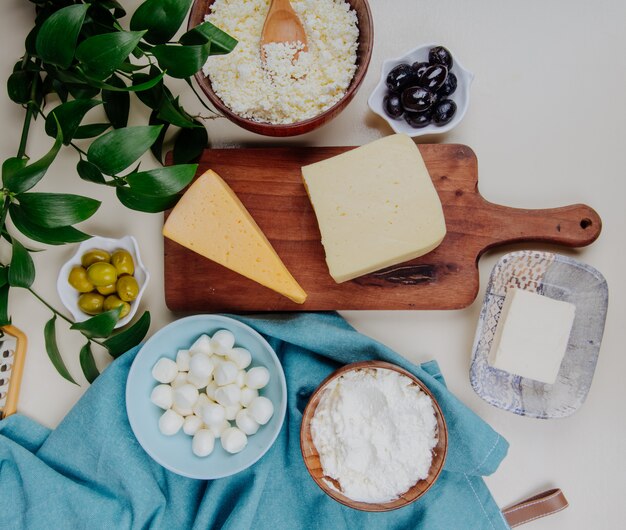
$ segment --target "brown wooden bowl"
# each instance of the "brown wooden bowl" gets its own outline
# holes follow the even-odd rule
[[[446,457],[448,445],[448,438],[447,427],[440,407],[432,394],[426,386],[411,373],[398,366],[383,361],[365,361],[349,364],[339,369],[326,378],[311,396],[303,415],[300,436],[301,449],[305,464],[313,479],[323,491],[335,500],[349,507],[364,511],[377,512],[388,511],[403,507],[415,501],[430,489],[441,473]],[[397,499],[384,503],[369,503],[351,500],[340,492],[329,487],[326,481],[332,482],[337,488],[341,485],[334,480],[324,475],[319,456],[312,439],[310,424],[320,400],[322,393],[329,384],[337,378],[349,371],[366,369],[377,368],[392,370],[408,377],[426,394],[431,398],[436,415],[438,440],[433,452],[433,458],[428,477],[418,482]]]
[[[244,118],[231,111],[214,92],[211,85],[210,79],[201,72],[195,73],[195,78],[200,87],[217,110],[230,120],[243,128],[261,135],[280,137],[284,137],[300,135],[314,130],[328,122],[341,112],[354,97],[364,78],[368,68],[372,52],[373,42],[373,26],[372,15],[367,0],[346,0],[356,12],[358,20],[359,34],[357,54],[357,68],[352,81],[342,99],[321,114],[307,120],[290,124],[275,124],[263,123]],[[205,14],[209,13],[209,7],[215,0],[195,0],[191,12],[188,23],[188,29],[191,29],[204,21]]]

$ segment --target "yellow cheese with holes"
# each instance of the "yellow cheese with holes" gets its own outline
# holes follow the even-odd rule
[[[191,250],[275,291],[300,304],[306,300],[307,295],[289,272],[272,246],[257,224],[232,190],[217,173],[210,170],[199,177],[183,195],[169,216],[163,228],[164,235]]]
[[[375,141],[337,156],[302,168],[304,182],[318,221],[330,274],[339,283],[422,256],[436,248],[444,239],[446,228],[442,205],[417,146],[407,135],[396,134]]]

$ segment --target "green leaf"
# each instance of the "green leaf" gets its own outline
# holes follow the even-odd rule
[[[62,245],[68,243],[74,243],[84,241],[92,237],[92,236],[81,231],[71,226],[67,226],[51,228],[44,227],[31,222],[28,216],[24,214],[18,205],[12,204],[9,208],[9,212],[12,220],[15,226],[19,231],[30,239],[46,244],[53,245]]]
[[[130,96],[128,91],[116,91],[102,90],[102,96],[104,103],[104,110],[109,120],[114,128],[119,129],[127,126],[130,108]],[[111,85],[121,88],[126,88],[125,83],[118,76],[113,75],[106,81]]]
[[[78,127],[74,134],[74,139],[83,139],[92,138],[98,136],[104,132],[111,127],[111,123],[96,123],[90,124],[82,125]]]
[[[62,358],[57,345],[55,327],[56,315],[46,323],[44,330],[45,346],[49,357],[53,365],[61,376],[72,383],[77,384],[70,374]]]
[[[2,179],[5,183],[9,178],[9,180],[20,170],[26,166],[28,159],[24,158],[11,157],[5,160],[2,165]]]
[[[142,91],[150,89],[156,85],[161,81],[165,74],[164,72],[160,72],[155,78],[150,77],[144,82],[127,86],[123,88],[114,86],[110,84],[86,76],[86,80],[93,85],[100,88],[100,89],[112,91],[126,91],[140,93]]]
[[[46,133],[50,136],[56,137],[58,129],[57,124],[61,126],[64,145],[69,145],[74,135],[86,113],[93,108],[101,104],[101,101],[90,99],[79,99],[60,104],[47,115],[45,126]]]
[[[94,359],[92,351],[91,352],[90,342],[88,342],[81,348],[80,352],[79,357],[81,368],[85,377],[90,384],[97,378],[100,373],[99,372]]]
[[[179,192],[192,181],[197,169],[197,164],[171,166],[132,174],[127,177],[127,181],[132,191],[138,194],[154,197],[170,196]]]
[[[173,163],[178,164],[187,163],[197,159],[208,145],[208,134],[203,125],[192,129],[182,129],[177,136],[174,143],[173,154]]]
[[[105,184],[106,182],[104,177],[100,171],[97,166],[85,160],[80,160],[77,165],[77,171],[81,179],[86,181],[95,183],[100,184]]]
[[[186,78],[191,76],[202,69],[209,55],[211,45],[209,44],[184,46],[176,45],[159,45],[154,47],[153,53],[162,68],[167,71],[167,74],[175,78]]]
[[[73,60],[79,33],[89,6],[88,4],[79,4],[62,8],[51,15],[43,24],[37,35],[36,42],[36,49],[39,56],[46,62],[58,65],[63,68],[68,68]]]
[[[209,22],[204,22],[190,30],[181,36],[179,43],[186,45],[199,45],[211,42],[210,55],[218,55],[230,53],[236,46],[238,41]]]
[[[84,335],[89,338],[108,337],[112,332],[119,318],[122,309],[122,305],[116,308],[96,315],[84,321],[72,324],[71,329],[80,331]]]
[[[14,287],[30,288],[35,278],[35,269],[33,261],[27,249],[17,240],[13,239],[12,243],[13,251],[9,269],[8,278],[9,284]]]
[[[185,18],[185,17],[193,0],[146,0],[137,9],[133,15],[130,22],[130,28],[133,30],[147,30],[145,37],[146,41],[152,44],[162,44],[167,42],[175,35]]]
[[[9,270],[7,266],[0,265],[0,287],[1,287],[8,284],[8,270]]]
[[[115,175],[129,166],[143,155],[158,137],[162,126],[135,126],[112,130],[97,138],[90,146],[88,150],[88,160],[97,166],[104,174]]]
[[[136,92],[137,97],[147,106],[152,109],[157,109],[160,105],[161,101],[164,96],[164,84],[162,80],[162,75],[158,82],[148,89]],[[156,66],[151,66],[149,74],[141,73],[137,73],[133,75],[133,85],[136,86],[144,84],[158,75],[160,71]]]
[[[176,126],[184,128],[192,128],[199,127],[180,105],[178,97],[172,98],[166,93],[163,99],[157,116],[162,120]]]
[[[43,193],[23,193],[18,197],[21,210],[33,223],[49,228],[54,228],[68,226],[86,220],[94,214],[101,204],[99,201],[84,196],[69,194]]]
[[[88,74],[98,79],[104,79],[110,76],[127,58],[140,41],[145,32],[143,31],[136,32],[116,31],[117,32],[107,33],[90,37],[81,43],[76,50],[76,57],[80,62]]]
[[[36,162],[16,170],[13,167],[6,177],[3,173],[3,185],[12,192],[17,194],[29,190],[38,183],[45,174],[47,170],[57,156],[63,142],[63,137],[62,130],[59,128],[55,143],[49,152]]]
[[[74,99],[90,99],[96,97],[100,93],[100,89],[97,87],[93,87],[86,84],[69,84],[65,85],[70,93]]]
[[[137,193],[127,187],[118,187],[116,190],[117,197],[123,205],[131,209],[143,212],[151,213],[155,213],[163,211],[173,207],[179,199],[178,195],[159,197],[150,196]]]
[[[156,141],[152,145],[150,149],[153,154],[162,165],[163,163],[163,159],[162,155],[163,151],[163,147],[167,131],[170,125],[170,124],[161,120],[157,116],[157,111],[153,111],[150,116],[149,121],[150,125],[162,125],[163,127]]]
[[[141,342],[149,330],[151,320],[150,313],[146,311],[131,327],[105,340],[103,344],[115,359]]]
[[[35,73],[24,71],[16,71],[10,75],[7,81],[7,90],[9,98],[14,102],[20,104],[26,104],[30,101],[31,95],[31,88],[35,78]]]
[[[5,284],[0,287],[0,326],[7,325],[11,323],[11,319],[8,313],[8,298],[10,287],[8,284]]]

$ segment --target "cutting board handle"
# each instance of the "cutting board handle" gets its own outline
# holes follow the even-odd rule
[[[502,206],[485,201],[485,213],[488,218],[488,236],[491,240],[479,253],[479,255],[491,248],[506,244],[524,242],[540,242],[556,244],[571,247],[580,247],[588,245],[597,239],[600,234],[602,226],[601,219],[595,210],[585,204],[577,204],[558,208],[546,209],[521,209]]]

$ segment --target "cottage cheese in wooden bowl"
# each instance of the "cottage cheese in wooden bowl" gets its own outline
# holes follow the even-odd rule
[[[226,55],[211,56],[196,79],[213,104],[227,117],[243,127],[258,133],[275,136],[289,136],[310,131],[334,117],[352,98],[363,78],[371,56],[372,26],[367,3],[342,0],[293,0],[292,5],[304,26],[308,41],[308,50],[304,52],[302,43],[272,43],[264,47],[266,59],[265,64],[261,60],[260,44],[262,31],[271,0],[227,0],[197,1],[190,18],[190,27],[206,19],[239,41],[234,50]]]
[[[447,449],[447,430],[440,408],[426,387],[410,373],[390,363],[369,361],[349,365],[337,371],[324,381],[312,396],[304,413],[301,430],[301,447],[307,468],[318,485],[335,500],[354,508],[369,511],[384,511],[399,508],[417,499],[431,487],[442,469]]]

